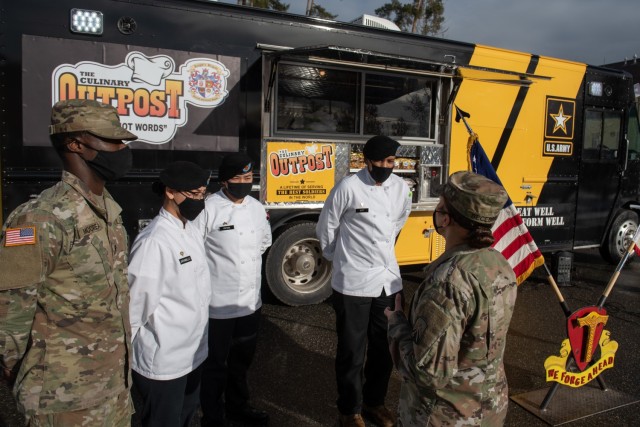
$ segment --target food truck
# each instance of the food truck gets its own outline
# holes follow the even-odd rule
[[[455,106],[470,114],[468,120],[538,247],[548,253],[598,247],[606,259],[617,262],[639,222],[630,205],[639,203],[640,134],[631,78],[626,72],[523,52],[396,31],[378,23],[375,27],[207,1],[187,0],[72,0],[3,2],[0,26],[2,133],[0,137],[1,207],[3,222],[13,209],[60,179],[61,164],[48,138],[50,107],[59,100],[92,98],[116,107],[124,126],[140,137],[132,143],[134,170],[107,188],[123,208],[122,216],[131,238],[156,215],[160,202],[150,187],[160,171],[173,160],[190,160],[212,170],[211,191],[218,189],[217,170],[223,155],[242,150],[260,164],[254,175],[254,194],[268,210],[274,239],[264,261],[264,279],[275,296],[287,305],[315,304],[330,295],[331,264],[323,259],[315,231],[317,217],[331,188],[342,178],[363,167],[362,146],[372,135],[385,134],[400,142],[394,173],[404,178],[412,193],[412,212],[395,245],[400,265],[428,263],[444,251],[444,240],[433,230],[432,217],[439,191],[450,173],[468,168],[467,128],[455,119]]]

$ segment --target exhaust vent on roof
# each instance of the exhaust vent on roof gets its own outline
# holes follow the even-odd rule
[[[372,27],[384,29],[397,31],[401,31],[397,25],[391,21],[387,19],[376,16],[365,14],[351,22],[354,23]]]

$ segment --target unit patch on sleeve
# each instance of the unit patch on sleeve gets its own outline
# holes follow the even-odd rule
[[[36,243],[36,235],[35,226],[29,226],[25,227],[15,228],[10,228],[6,229],[5,236],[5,246],[7,247],[11,246],[32,245]]]

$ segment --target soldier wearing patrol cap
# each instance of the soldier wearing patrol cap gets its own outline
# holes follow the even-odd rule
[[[130,360],[129,292],[126,275],[127,255],[127,237],[120,215],[121,209],[104,187],[105,183],[124,175],[131,165],[131,153],[123,141],[138,138],[123,128],[113,107],[89,100],[70,100],[56,103],[52,108],[50,132],[52,142],[63,162],[62,181],[11,212],[3,228],[0,248],[0,356],[4,378],[15,383],[14,390],[19,408],[33,425],[88,426],[129,426],[132,409],[129,391],[131,385]]]
[[[204,208],[204,199],[210,172],[191,162],[177,160],[166,167],[153,187],[156,193],[163,197],[163,204],[158,215],[137,236],[132,246],[128,272],[131,291],[130,311],[133,346],[133,380],[143,398],[142,406],[137,410],[143,426],[156,427],[188,426],[198,408],[201,365],[208,355],[207,340],[208,308],[211,292],[208,267],[202,237],[192,222]]]
[[[500,252],[490,247],[493,242],[491,228],[508,198],[504,188],[487,178],[470,172],[456,172],[449,177],[434,213],[434,228],[446,238],[445,252],[428,267],[424,281],[416,291],[410,304],[409,319],[404,314],[401,301],[396,298],[394,311],[388,309],[384,311],[389,320],[388,338],[395,365],[404,380],[401,387],[399,407],[399,420],[402,426],[455,425],[500,426],[504,424],[508,403],[508,390],[503,361],[506,338],[516,299],[516,280],[514,272]]]
[[[395,253],[395,242],[410,213],[411,201],[409,189],[404,180],[392,173],[397,149],[400,143],[386,136],[374,136],[367,141],[363,149],[366,167],[352,176],[345,177],[333,188],[324,205],[317,224],[316,233],[322,248],[323,257],[333,262],[332,279],[332,301],[336,316],[336,329],[338,340],[335,365],[338,394],[338,425],[342,427],[365,427],[362,415],[381,427],[391,427],[395,421],[394,415],[384,404],[392,368],[386,335],[387,321],[383,310],[394,302],[394,295],[402,291],[402,281]]]
[[[244,425],[268,425],[269,417],[267,412],[253,407],[250,403],[250,393],[247,381],[247,374],[255,354],[261,311],[261,277],[262,255],[271,244],[271,231],[265,210],[261,203],[249,195],[252,187],[254,161],[244,153],[233,153],[225,156],[219,168],[218,178],[222,185],[221,189],[207,198],[205,210],[196,220],[203,236],[210,272],[210,283],[212,295],[209,307],[209,355],[203,366],[201,397],[203,416],[201,426],[227,426],[229,420],[240,422]]]

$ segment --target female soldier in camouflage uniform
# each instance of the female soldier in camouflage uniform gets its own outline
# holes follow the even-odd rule
[[[500,426],[504,424],[508,402],[507,383],[503,363],[503,356],[507,333],[516,298],[516,280],[512,269],[502,255],[491,247],[493,237],[490,229],[507,199],[507,194],[501,186],[482,176],[469,172],[455,172],[449,179],[434,213],[434,228],[446,238],[446,252],[429,266],[425,279],[413,297],[407,319],[403,313],[400,298],[396,298],[395,312],[388,309],[384,312],[389,319],[388,336],[394,364],[404,378],[400,396],[398,426]]]

